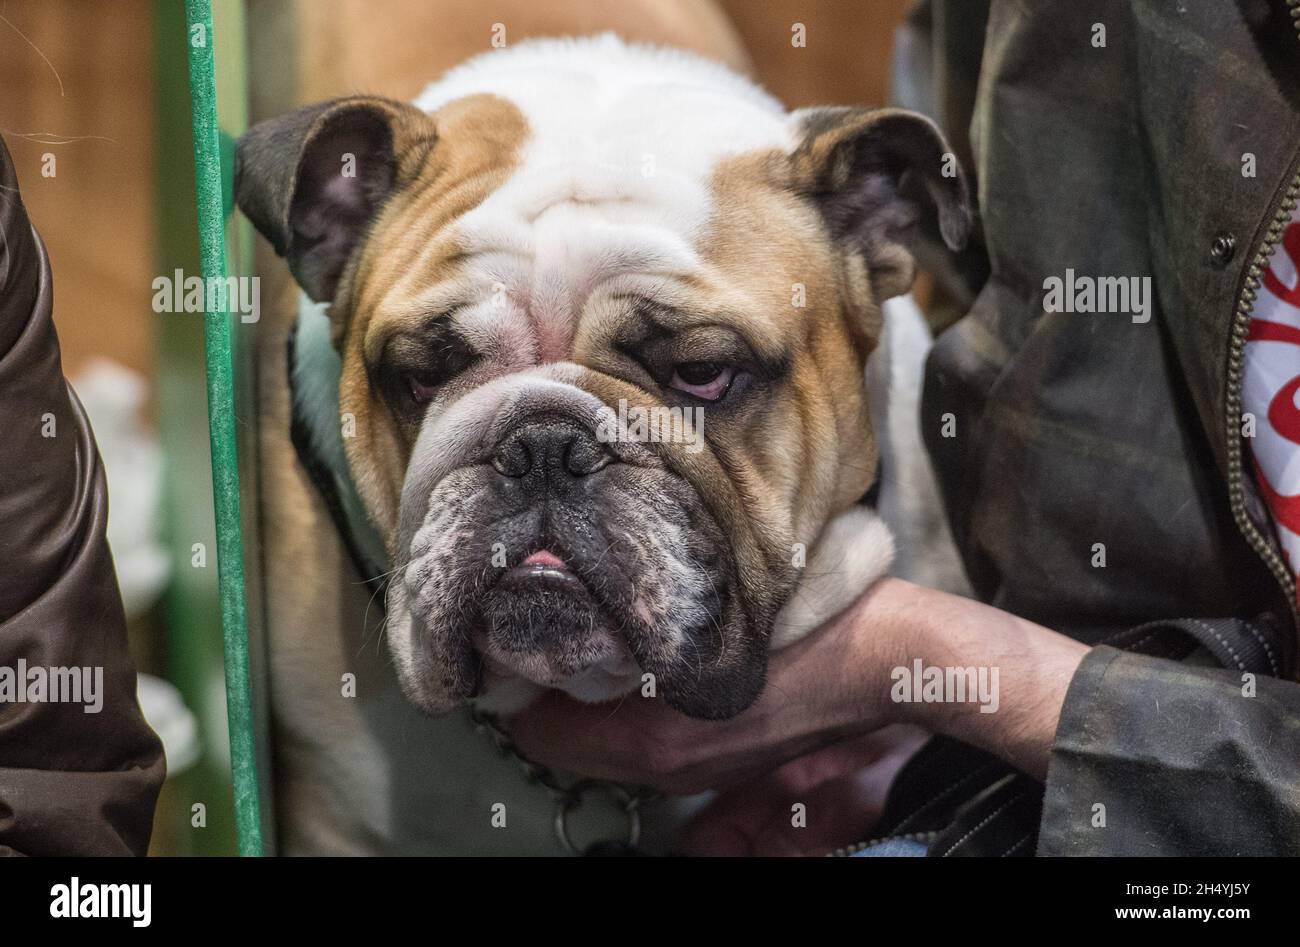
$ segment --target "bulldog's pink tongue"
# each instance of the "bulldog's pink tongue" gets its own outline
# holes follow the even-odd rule
[[[521,564],[523,566],[540,566],[558,569],[567,569],[566,563],[557,556],[546,550],[540,550],[528,556]]]

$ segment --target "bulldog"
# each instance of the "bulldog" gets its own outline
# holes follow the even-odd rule
[[[926,193],[947,244],[960,247],[972,226],[965,183],[936,126],[916,113],[832,107],[789,112],[756,85],[718,63],[685,53],[604,37],[530,42],[476,56],[432,85],[412,104],[364,94],[324,102],[254,126],[237,144],[234,193],[241,209],[286,261],[306,297],[294,346],[295,439],[363,573],[384,578],[386,639],[405,697],[428,714],[442,714],[471,699],[514,710],[543,688],[559,688],[585,701],[612,700],[639,688],[692,717],[718,719],[741,713],[762,691],[769,651],[797,641],[889,569],[894,542],[878,512],[860,502],[874,487],[881,449],[863,371],[884,330],[883,303],[909,290],[915,267],[905,242]],[[318,381],[331,358],[338,387]]]

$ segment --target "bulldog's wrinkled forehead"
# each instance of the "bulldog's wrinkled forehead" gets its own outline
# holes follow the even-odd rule
[[[674,281],[700,279],[700,243],[718,202],[711,183],[718,164],[730,156],[789,145],[782,106],[747,81],[708,61],[664,49],[629,49],[613,40],[583,44],[581,56],[565,41],[535,43],[474,59],[427,89],[414,104],[440,121],[443,150],[480,147],[457,136],[457,126],[493,123],[495,155],[480,155],[476,181],[438,181],[438,174],[420,176],[432,189],[478,189],[477,201],[449,221],[423,213],[407,258],[365,268],[364,306],[401,325],[437,313],[458,312],[458,330],[481,337],[474,342],[512,346],[530,362],[563,360],[569,354],[582,310],[595,291],[620,288],[649,295],[658,279],[670,295]],[[390,245],[384,251],[390,258],[403,252]],[[393,264],[407,268],[395,275]]]
[[[519,172],[465,221],[468,230],[482,230],[488,239],[511,219],[529,225],[553,208],[565,205],[596,207],[613,222],[659,224],[685,235],[708,212],[707,178],[722,156],[788,144],[783,106],[753,84],[716,63],[669,49],[629,46],[610,36],[581,42],[545,41],[484,55],[466,63],[426,89],[414,104],[430,114],[460,98],[488,94],[513,104],[523,116],[527,135],[519,160]]]

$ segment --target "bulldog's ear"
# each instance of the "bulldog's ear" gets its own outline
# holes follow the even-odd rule
[[[421,158],[435,140],[432,119],[413,106],[381,97],[355,96],[309,106],[253,126],[237,142],[234,166],[234,196],[239,207],[286,261],[299,284],[316,301],[332,301],[344,267],[381,205],[401,178],[401,163],[417,151]]]
[[[905,110],[838,107],[797,110],[792,116],[798,143],[791,155],[795,189],[817,202],[835,239],[852,241],[866,259],[877,301],[905,293],[911,286],[915,265],[903,242],[917,220],[916,185],[922,184],[937,207],[940,232],[946,244],[955,251],[964,246],[973,223],[964,175],[936,125],[924,116]]]

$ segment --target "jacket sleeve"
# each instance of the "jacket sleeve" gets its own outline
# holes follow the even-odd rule
[[[106,537],[107,495],[103,469],[85,413],[62,374],[58,344],[52,320],[51,274],[44,247],[31,227],[19,194],[12,159],[0,140],[0,429],[5,433],[0,466],[0,853],[55,855],[145,854],[149,841],[154,807],[165,769],[160,741],[144,721],[136,699],[136,673],[128,651],[124,613]],[[79,702],[51,701],[39,686],[51,669],[57,669],[67,689],[75,676],[82,686]]]
[[[1195,665],[1099,646],[1086,656],[1069,687],[1050,758],[1038,852],[1045,855],[1294,855],[1300,852],[1300,684],[1275,678]]]

